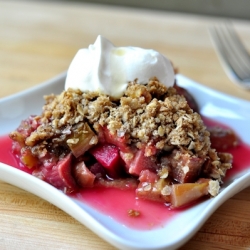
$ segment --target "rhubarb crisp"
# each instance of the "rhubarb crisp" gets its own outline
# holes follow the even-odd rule
[[[215,149],[211,148],[210,133],[206,128],[199,114],[191,109],[186,99],[183,95],[178,94],[178,88],[165,86],[156,78],[152,78],[144,85],[138,84],[136,80],[129,83],[124,95],[118,99],[97,92],[68,89],[57,95],[52,94],[45,97],[45,103],[41,115],[31,116],[22,122],[18,128],[10,134],[13,144],[13,151],[23,165],[33,170],[33,175],[47,182],[66,193],[75,192],[83,188],[92,188],[96,186],[122,188],[120,189],[134,188],[136,195],[139,199],[147,199],[170,204],[173,208],[186,205],[204,196],[216,196],[222,183],[223,178],[232,165],[232,156],[227,153],[217,153]]]

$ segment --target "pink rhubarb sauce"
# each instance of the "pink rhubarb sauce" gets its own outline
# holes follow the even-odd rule
[[[171,210],[167,205],[161,203],[136,199],[134,190],[121,190],[113,188],[91,188],[89,189],[85,189],[73,194],[70,194],[70,196],[89,205],[94,208],[111,217],[126,226],[135,229],[146,230],[158,227],[163,227],[169,220],[182,211],[182,209]],[[245,169],[250,168],[250,146],[241,142],[237,147],[225,150],[234,156],[233,168],[227,172],[227,178]],[[0,146],[1,150],[0,161],[30,174],[33,172],[20,163],[11,152],[11,147],[12,141],[7,135],[0,137]],[[213,125],[221,125],[216,122],[206,119],[206,124]],[[138,216],[129,215],[129,212],[139,212]]]
[[[170,210],[166,205],[162,203],[154,202],[143,200],[139,200],[135,198],[135,190],[123,190],[112,188],[105,188],[94,188],[84,189],[79,192],[68,195],[71,197],[88,204],[92,207],[104,213],[128,227],[143,230],[149,229],[162,226],[178,212],[177,210]],[[21,170],[31,174],[31,170],[21,164],[11,152],[11,148],[12,142],[8,135],[0,137],[0,146],[1,150],[0,161]],[[130,216],[129,213],[130,210],[139,211],[141,215],[137,216]]]

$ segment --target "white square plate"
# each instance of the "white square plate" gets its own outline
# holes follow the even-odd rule
[[[178,248],[191,238],[199,229],[213,212],[226,200],[249,185],[250,181],[250,168],[244,171],[237,173],[224,183],[223,187],[219,195],[214,198],[207,200],[181,212],[162,227],[149,230],[137,230],[126,227],[110,217],[97,211],[86,204],[77,201],[67,196],[52,186],[30,175],[1,163],[0,164],[0,180],[4,181],[28,191],[44,199],[60,208],[96,233],[98,235],[113,245],[120,249],[135,249],[139,250],[154,249],[171,249]],[[246,144],[250,144],[250,135],[249,131],[250,121],[250,102],[235,98],[215,91],[199,84],[181,75],[177,75],[177,81],[178,85],[184,87],[192,93],[198,103],[202,115],[225,124],[233,128]],[[66,73],[64,73],[38,86],[6,98],[0,99],[0,135],[5,135],[17,128],[21,120],[26,118],[32,114],[40,114],[44,103],[43,96],[51,93],[58,94],[63,90]]]

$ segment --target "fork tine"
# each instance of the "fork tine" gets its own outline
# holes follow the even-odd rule
[[[212,27],[214,28],[209,30],[212,37],[218,52],[223,63],[223,59],[225,62],[224,66],[227,66],[227,72],[233,73],[233,77],[237,79],[237,81],[241,81],[250,82],[250,57],[246,49],[235,32],[232,28],[224,25],[219,27]]]
[[[246,76],[247,69],[246,71],[244,67],[245,63],[242,60],[242,51],[238,50],[238,46],[234,44],[234,40],[235,41],[232,37],[232,33],[229,33],[227,28],[224,26],[220,27],[215,28],[218,39],[221,44],[220,52],[223,48],[224,53],[223,55],[226,59],[229,65],[234,72],[235,74],[239,79],[239,80],[243,80]]]
[[[245,72],[246,76],[249,76],[250,74],[250,57],[247,50],[246,49],[233,28],[226,25],[224,30],[223,31],[225,35],[228,39],[228,43],[230,44],[231,48],[234,53],[235,56],[238,60],[243,71]]]
[[[222,28],[214,27],[210,29],[210,34],[212,35],[213,41],[218,53],[220,60],[221,58],[222,65],[226,67],[226,72],[231,74],[229,75],[231,76],[233,71],[233,76],[234,78],[239,76],[238,75],[235,69],[236,68],[238,68],[238,65],[234,63],[230,57],[231,50],[228,46],[227,39],[225,39],[220,30]]]
[[[233,42],[234,40],[234,44],[236,44],[239,51],[241,51],[241,54],[243,57],[247,62],[248,63],[250,63],[250,57],[248,52],[246,48],[242,42],[241,41],[235,30],[231,27],[230,28],[227,24],[225,27],[227,28],[228,33],[230,36],[232,40]]]

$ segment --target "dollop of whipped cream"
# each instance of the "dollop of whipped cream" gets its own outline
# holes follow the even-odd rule
[[[112,96],[114,98],[120,98],[124,93],[128,85],[128,83],[137,79],[137,83],[142,84],[146,84],[152,77],[156,77],[162,83],[168,87],[173,85],[175,77],[173,66],[169,60],[157,51],[149,49],[144,49],[136,47],[116,47],[108,40],[102,36],[98,36],[94,44],[89,46],[88,48],[80,49],[75,56],[69,67],[67,74],[65,85],[65,91],[69,88],[78,89],[82,91],[95,91]]]

